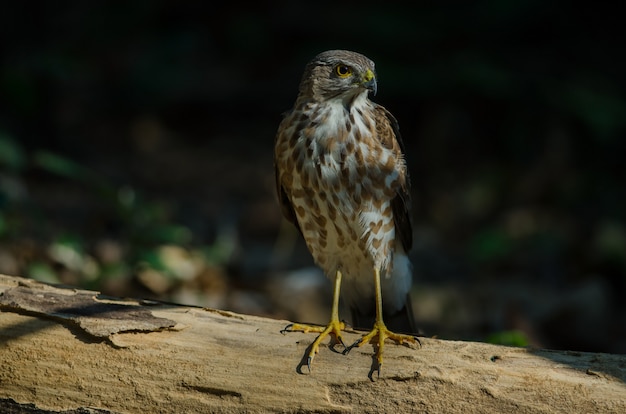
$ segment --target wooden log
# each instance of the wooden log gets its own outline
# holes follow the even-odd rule
[[[314,361],[311,373],[301,364],[308,346],[316,336],[302,333],[280,334],[287,322],[217,310],[102,297],[96,292],[51,286],[26,279],[0,275],[0,412],[49,413],[136,413],[373,412],[485,413],[626,412],[626,356],[505,347],[479,343],[422,338],[422,348],[387,344],[380,378],[372,374],[373,346],[365,346],[345,355],[323,346]],[[345,333],[347,341],[358,339],[359,332]]]

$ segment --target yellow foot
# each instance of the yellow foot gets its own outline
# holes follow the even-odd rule
[[[347,349],[344,343],[340,332],[345,329],[345,322],[332,319],[326,327],[320,326],[300,324],[288,324],[280,333],[295,332],[302,332],[306,333],[311,332],[320,333],[309,347],[307,358],[307,366],[310,373],[311,370],[311,364],[315,356],[318,352],[320,343],[326,336],[330,335],[336,343],[340,343],[344,348],[344,350]]]
[[[406,342],[416,344],[414,343],[422,344],[416,336],[395,333],[389,330],[382,321],[378,322],[375,322],[374,326],[371,331],[358,340],[353,344],[347,348],[346,353],[355,347],[360,347],[372,341],[375,337],[377,338],[376,347],[376,357],[377,365],[375,369],[380,377],[380,371],[383,361],[383,352],[384,342],[387,338],[391,339],[400,345],[406,343]]]

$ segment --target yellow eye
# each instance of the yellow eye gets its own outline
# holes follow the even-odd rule
[[[342,78],[346,78],[352,74],[352,70],[349,66],[345,65],[339,65],[335,67],[335,71],[338,76]]]

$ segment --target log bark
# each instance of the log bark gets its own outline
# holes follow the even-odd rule
[[[51,286],[26,279],[0,275],[0,413],[146,413],[365,412],[489,413],[626,412],[626,355],[617,355],[504,347],[489,344],[421,338],[422,348],[387,344],[380,378],[372,372],[373,346],[358,348],[345,355],[324,345],[315,359],[311,374],[302,363],[307,348],[316,336],[312,334],[279,332],[288,322],[211,309],[102,297],[96,292]],[[345,333],[347,342],[358,339],[359,332]]]

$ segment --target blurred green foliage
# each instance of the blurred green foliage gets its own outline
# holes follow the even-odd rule
[[[504,331],[495,333],[489,336],[486,341],[493,344],[518,347],[524,347],[529,346],[529,342],[526,336],[523,332],[515,330],[516,331]]]
[[[19,172],[24,166],[25,161],[24,158],[23,150],[16,141],[2,131],[0,131],[0,166],[5,169],[11,172]]]
[[[118,187],[85,166],[67,157],[44,150],[36,150],[30,155],[5,134],[0,139],[0,218],[0,247],[4,244],[23,241],[34,235],[43,238],[42,253],[23,263],[21,268],[16,269],[17,274],[50,283],[70,283],[87,288],[98,289],[106,288],[108,282],[114,281],[120,287],[130,285],[136,275],[148,270],[170,279],[169,284],[158,293],[164,293],[183,280],[193,278],[207,266],[220,266],[228,261],[233,247],[220,242],[207,247],[192,243],[192,232],[188,227],[176,223],[165,203],[146,199],[128,185]],[[69,229],[48,233],[37,230],[33,235],[28,233],[35,227],[48,227],[52,220],[45,217],[45,212],[28,197],[29,192],[26,175],[34,171],[40,171],[49,176],[55,176],[68,183],[81,183],[87,191],[86,197],[106,206],[112,215],[107,219],[114,221],[123,233],[123,240],[109,241],[108,249],[116,252],[112,254],[102,253],[97,258],[93,243],[107,235],[100,234],[92,235],[79,231]],[[195,256],[195,266],[189,266],[191,256]],[[34,223],[27,222],[34,217]],[[187,272],[179,271],[187,267]]]

